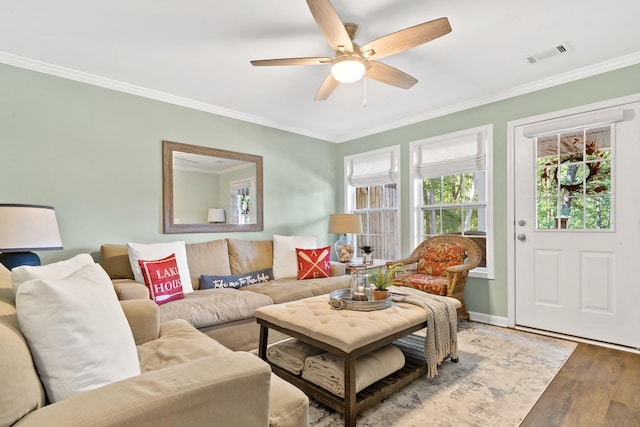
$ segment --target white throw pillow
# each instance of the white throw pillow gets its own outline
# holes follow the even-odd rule
[[[298,271],[296,248],[309,249],[316,248],[316,238],[313,236],[289,236],[273,235],[273,273],[275,279],[297,277]]]
[[[136,281],[142,284],[145,284],[141,269],[138,260],[153,261],[168,257],[172,254],[175,254],[177,264],[183,291],[184,294],[193,292],[193,288],[187,261],[185,241],[176,241],[178,242],[146,244],[134,243],[130,242],[127,244],[130,263]]]
[[[93,259],[90,255],[86,254],[80,254],[66,260],[41,266],[19,266],[11,270],[12,283],[13,289],[17,291],[20,285],[28,280],[37,279],[62,279],[75,272],[86,265],[95,263]]]
[[[49,401],[56,402],[76,394],[140,374],[140,370],[134,338],[123,311],[118,301],[111,281],[100,265],[92,263],[61,279],[33,279],[21,284],[16,295],[16,308],[20,327],[29,345],[41,381],[45,388]]]

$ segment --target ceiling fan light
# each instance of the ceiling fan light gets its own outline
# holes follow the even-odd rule
[[[336,80],[342,83],[352,83],[361,79],[365,73],[365,66],[362,60],[355,59],[349,57],[335,62],[331,69],[331,73]]]

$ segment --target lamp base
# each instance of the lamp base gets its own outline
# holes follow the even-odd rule
[[[15,267],[24,265],[33,266],[38,266],[42,264],[38,255],[32,252],[9,252],[7,253],[0,253],[0,264],[4,265],[8,270],[12,270]]]
[[[355,249],[355,244],[353,240],[349,238],[345,233],[340,238],[335,244],[335,250],[338,261],[344,263],[350,263],[353,257]]]

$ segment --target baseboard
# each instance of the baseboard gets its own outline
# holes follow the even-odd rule
[[[520,326],[516,326],[514,329],[525,332],[552,337],[560,339],[604,347],[636,354],[640,354],[640,348],[634,348],[603,342],[576,337],[553,332]],[[505,317],[490,315],[484,313],[470,312],[471,321],[502,327],[508,327],[508,319]]]
[[[471,310],[470,314],[471,320],[477,322],[503,327],[507,327],[508,325],[507,318],[493,315],[489,315],[484,313],[472,312]]]

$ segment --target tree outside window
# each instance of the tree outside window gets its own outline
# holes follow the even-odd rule
[[[493,274],[492,250],[493,246],[491,205],[491,190],[492,174],[490,166],[491,159],[492,125],[472,129],[412,142],[410,145],[413,183],[412,204],[414,210],[412,220],[413,248],[429,237],[447,234],[463,235],[472,239],[480,247],[483,257],[480,266],[471,272],[472,276],[491,278]]]

